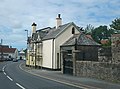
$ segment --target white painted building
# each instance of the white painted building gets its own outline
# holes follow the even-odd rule
[[[62,25],[62,19],[59,14],[57,18],[56,19],[56,26],[52,28],[50,27],[45,28],[38,30],[35,32],[35,29],[37,25],[34,22],[32,25],[32,29],[33,27],[32,31],[33,33],[31,38],[29,38],[29,43],[28,41],[29,45],[28,43],[29,46],[28,51],[28,56],[26,61],[26,65],[35,66],[39,66],[44,68],[55,69],[61,69],[61,64],[62,66],[60,58],[60,46],[64,43],[75,34],[76,34],[80,33],[80,29],[72,22],[65,24]]]
[[[25,57],[25,53],[23,49],[19,51],[19,54],[18,59],[22,60],[26,60]]]
[[[15,60],[18,56],[18,50],[16,48],[12,48],[8,46],[3,45],[1,46],[0,47],[0,60],[8,60],[10,58],[15,58]]]

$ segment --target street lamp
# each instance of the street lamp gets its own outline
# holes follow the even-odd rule
[[[24,30],[27,32],[27,41],[28,39],[28,30]]]
[[[29,61],[28,56],[28,30],[24,30],[27,32],[27,43],[26,54],[26,63],[28,59]],[[29,64],[30,66],[30,63]]]

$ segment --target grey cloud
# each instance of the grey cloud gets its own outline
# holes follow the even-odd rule
[[[31,26],[32,22],[36,22],[38,25],[37,24],[37,29],[44,27],[51,26],[55,26],[55,19],[58,13],[60,13],[62,14],[63,24],[69,22],[75,22],[77,25],[82,26],[86,26],[87,24],[91,24],[95,26],[101,25],[104,24],[108,25],[114,18],[120,16],[120,8],[119,10],[120,4],[120,0],[79,0],[38,0],[0,0],[0,26],[2,25],[7,27],[11,29],[9,33],[5,32],[5,34],[13,34],[13,36],[9,37],[10,36],[5,36],[7,37],[6,39],[12,42],[13,40],[14,42],[13,38],[15,38],[15,40],[19,40],[21,41],[20,45],[27,45],[26,44],[24,40],[26,34],[24,31],[24,29],[28,29],[30,33],[31,29]],[[21,47],[17,44],[16,42],[16,47]],[[0,37],[2,37],[1,34]],[[20,33],[21,35],[18,34]],[[24,47],[26,46],[22,46]],[[3,31],[4,33],[4,30]]]

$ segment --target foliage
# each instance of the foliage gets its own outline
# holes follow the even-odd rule
[[[92,35],[91,35],[94,40],[99,43],[101,43],[99,42],[103,39],[108,39],[109,40],[111,36],[112,33],[113,35],[114,31],[112,29],[108,29],[108,27],[104,25],[105,26],[100,26],[98,27],[93,30],[92,31]]]
[[[113,20],[111,26],[110,24],[111,29],[116,30],[120,30],[120,18],[117,18]]]
[[[25,52],[25,57],[27,54],[27,49],[22,50]]]
[[[84,30],[84,33],[87,34],[91,35],[93,30],[94,30],[94,27],[90,24],[88,24]]]
[[[103,47],[106,47],[111,46],[111,40],[109,39],[107,44],[102,44]]]
[[[92,36],[95,41],[99,43],[100,43],[100,42],[103,38],[107,38],[106,37],[107,26],[100,26],[96,28],[92,31]]]
[[[113,20],[112,23],[111,25],[110,23],[110,30],[105,24],[104,26],[100,26],[95,28],[90,24],[88,24],[84,30],[84,33],[87,34],[91,35],[94,41],[95,41],[99,43],[101,43],[101,40],[108,39],[109,42],[107,44],[103,44],[103,46],[110,46],[111,44],[111,35],[115,33],[119,33],[120,31],[120,18],[117,18]]]

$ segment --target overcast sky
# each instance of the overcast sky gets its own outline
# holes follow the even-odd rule
[[[58,13],[60,13],[62,17],[63,23],[64,24],[69,22],[73,22],[77,25],[83,27],[84,27],[88,24],[90,24],[96,27],[101,25],[105,25],[109,26],[110,25],[112,20],[118,17],[120,17],[120,0],[0,0],[0,39],[3,39],[3,44],[5,44],[10,45],[19,49],[19,50],[26,47],[26,32],[24,31],[25,29],[29,30],[29,34],[30,36],[31,29],[31,25],[34,21],[37,25],[37,29],[38,29],[50,26],[51,27],[55,26],[55,18],[56,18]]]

